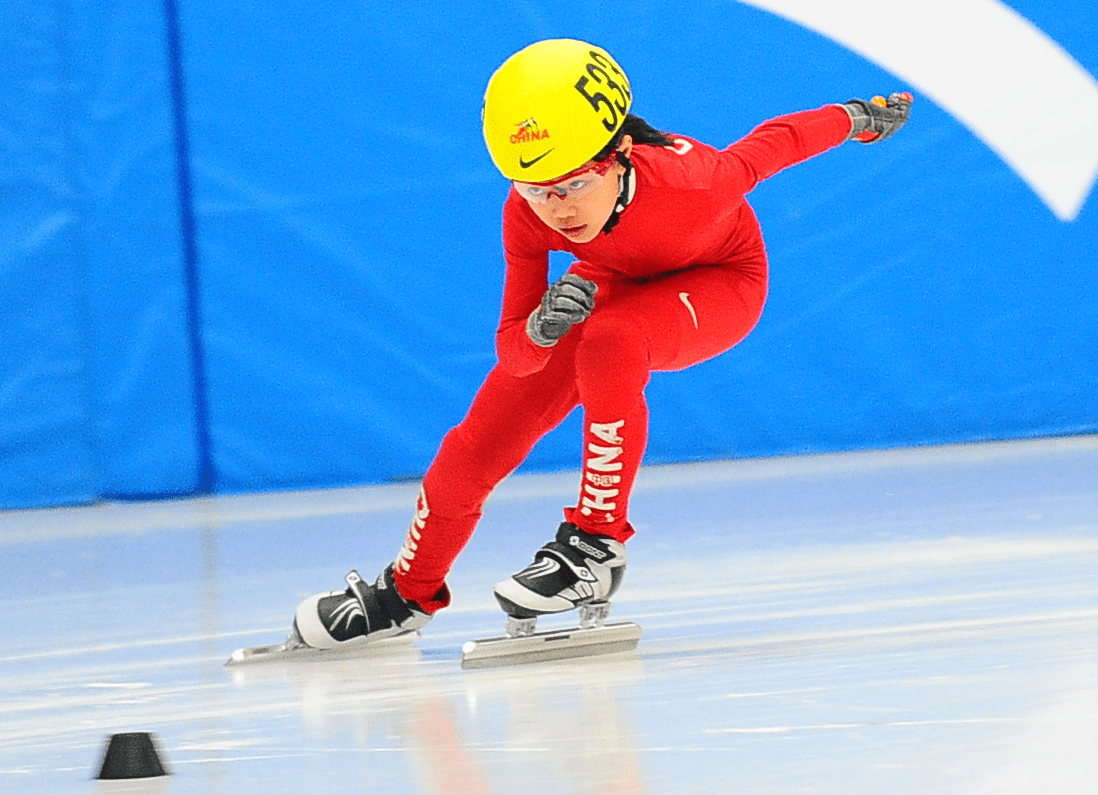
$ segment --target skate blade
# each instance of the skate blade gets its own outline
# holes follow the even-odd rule
[[[386,638],[358,643],[334,649],[319,649],[306,645],[292,635],[284,643],[241,648],[234,651],[224,665],[228,666],[281,661],[319,659],[338,659],[365,655],[394,648],[403,648],[418,639],[420,635],[418,631],[411,631]]]
[[[501,637],[470,641],[463,645],[461,668],[468,669],[512,665],[632,651],[638,646],[642,631],[640,626],[631,622],[625,622],[594,627],[541,632],[519,637]]]

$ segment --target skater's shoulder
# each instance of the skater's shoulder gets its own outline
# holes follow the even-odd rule
[[[635,147],[631,158],[637,171],[638,191],[643,188],[671,193],[705,191],[713,189],[721,177],[722,161],[728,156],[713,146],[688,136],[675,135],[670,137],[674,144],[669,146],[641,146]]]

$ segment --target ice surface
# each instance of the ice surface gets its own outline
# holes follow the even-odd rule
[[[414,505],[415,485],[0,514],[0,605],[6,622],[0,660],[0,793],[91,793],[108,735],[126,731],[153,732],[172,773],[168,792],[181,793],[699,793],[1064,793],[1094,791],[1098,738],[1098,438],[1083,438],[643,469],[631,507],[638,534],[630,543],[630,570],[614,606],[614,617],[640,623],[645,635],[634,654],[462,672],[459,651],[466,640],[500,634],[504,623],[490,590],[551,536],[578,483],[576,474],[514,477],[494,493],[477,534],[453,572],[454,607],[437,616],[418,642],[358,658],[224,668],[235,647],[281,641],[299,598],[340,585],[347,570],[378,572],[399,549]]]

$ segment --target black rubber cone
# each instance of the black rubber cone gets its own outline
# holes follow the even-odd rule
[[[135,779],[159,777],[168,775],[159,755],[152,734],[145,732],[113,734],[110,738],[99,774],[97,778],[101,780]]]

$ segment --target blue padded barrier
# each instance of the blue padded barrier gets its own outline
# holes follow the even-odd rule
[[[751,196],[769,246],[772,280],[768,307],[756,331],[734,351],[683,373],[656,374],[648,390],[653,426],[646,461],[662,462],[1095,432],[1098,428],[1098,212],[1088,187],[1078,204],[1049,195],[949,101],[950,91],[915,68],[893,70],[798,21],[782,2],[582,4],[316,5],[179,0],[179,72],[173,76],[169,13],[125,0],[103,9],[4,2],[0,171],[5,197],[1,246],[0,507],[52,504],[115,496],[331,486],[418,477],[494,362],[493,339],[503,278],[498,222],[506,185],[491,166],[479,134],[480,97],[489,74],[509,53],[536,39],[559,34],[597,40],[613,52],[632,78],[637,112],[661,127],[725,145],[777,114],[905,87],[917,95],[912,123],[882,147],[844,146],[764,182]],[[1098,71],[1098,6],[1083,2],[959,3],[957,9],[989,9],[1024,21],[1030,45],[1043,35],[1086,75],[1071,124],[1097,124],[1086,91]],[[575,415],[534,450],[526,469],[567,469],[579,463]],[[1007,73],[979,84],[1008,106],[1025,87]],[[874,3],[874,14],[914,9],[908,0]],[[994,46],[991,28],[968,36],[975,50]]]
[[[185,325],[172,135],[166,86],[162,15],[158,6],[134,2],[114,2],[109,8],[4,2],[0,53],[3,145],[0,149],[0,180],[4,195],[0,264],[2,352],[0,356],[0,507],[22,507],[95,500],[99,496],[186,493],[194,489],[196,468],[193,399]]]

